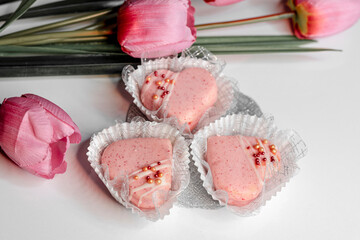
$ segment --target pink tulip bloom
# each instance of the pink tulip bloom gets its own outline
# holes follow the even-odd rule
[[[357,22],[360,17],[360,0],[288,0],[288,6],[297,14],[293,19],[293,23],[295,35],[299,38],[315,38],[327,36],[335,34],[345,30]]]
[[[194,14],[195,10],[191,5],[190,0],[127,0],[118,11],[118,39],[123,51],[132,56],[138,58],[143,57],[152,58],[166,56],[176,54],[189,47],[195,42],[196,36],[196,30],[194,26]]]
[[[44,178],[51,179],[57,174],[64,173],[66,170],[67,164],[64,160],[65,153],[71,143],[79,143],[81,140],[81,135],[78,128],[66,112],[52,102],[38,96],[31,94],[26,94],[19,97],[14,97],[5,99],[0,107],[0,146],[10,159],[14,161],[17,165],[33,174]]]
[[[207,3],[214,6],[223,6],[228,5],[242,1],[244,0],[203,0]]]

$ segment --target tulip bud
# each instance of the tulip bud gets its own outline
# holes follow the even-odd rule
[[[166,56],[178,53],[189,47],[195,42],[196,36],[196,30],[194,26],[194,10],[189,0],[127,0],[120,8],[118,12],[118,39],[123,51],[132,56],[138,58],[143,57],[152,58]]]
[[[345,30],[357,22],[360,17],[360,0],[288,0],[288,7],[296,13],[293,19],[293,26],[295,34],[298,38],[317,38],[332,35]]]
[[[65,153],[71,143],[79,143],[81,140],[81,135],[78,128],[66,112],[56,105],[45,99],[32,94],[26,94],[19,97],[14,97],[5,99],[0,107],[0,146],[10,159],[22,168],[35,175],[49,179],[53,178],[55,174],[65,173],[67,165],[64,159]]]
[[[242,1],[244,0],[203,0],[207,3],[214,6],[223,6],[228,5]]]

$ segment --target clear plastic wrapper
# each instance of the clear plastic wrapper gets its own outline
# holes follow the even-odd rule
[[[236,104],[234,96],[234,90],[236,87],[233,81],[221,73],[225,65],[224,61],[221,60],[202,47],[194,47],[184,51],[180,57],[175,56],[171,57],[148,60],[149,59],[142,59],[142,64],[135,69],[131,66],[128,66],[123,69],[122,78],[126,85],[126,89],[132,96],[136,105],[146,116],[149,120],[159,122],[166,122],[185,132],[189,132],[187,128],[187,124],[181,125],[172,117],[168,117],[166,106],[171,94],[171,90],[169,97],[165,98],[161,106],[155,111],[150,110],[145,107],[140,97],[142,87],[144,84],[147,76],[155,71],[165,69],[178,73],[185,69],[194,67],[206,69],[215,78],[217,87],[217,99],[213,106],[208,109],[201,117],[200,120],[196,126],[191,132],[194,133],[205,126],[228,113],[232,106]]]
[[[307,150],[305,143],[294,130],[279,130],[275,125],[272,117],[261,117],[239,114],[233,114],[220,119],[200,130],[195,134],[191,146],[191,154],[200,174],[204,187],[214,200],[219,201],[220,205],[225,206],[233,212],[241,216],[248,216],[256,214],[261,207],[265,205],[267,201],[284,187],[287,182],[296,174],[299,169],[296,162],[306,154]],[[276,145],[281,157],[280,167],[276,173],[272,173],[272,177],[266,180],[263,185],[261,193],[255,199],[245,206],[241,206],[228,205],[228,195],[226,191],[220,189],[216,190],[213,183],[213,180],[209,165],[206,161],[207,143],[208,136],[227,136],[232,135],[254,136],[263,139],[267,139],[271,142]]]
[[[152,221],[156,221],[163,218],[171,212],[169,212],[177,198],[178,194],[182,192],[187,186],[189,182],[189,171],[188,167],[189,161],[189,153],[188,144],[178,130],[168,124],[153,122],[143,121],[136,119],[129,123],[118,123],[93,135],[87,152],[88,160],[95,171],[108,189],[111,194],[116,200],[127,208],[131,209],[133,213],[136,213]],[[114,179],[110,179],[109,174],[109,170],[101,165],[100,161],[103,152],[110,144],[119,140],[128,139],[133,138],[168,138],[171,142],[173,151],[172,168],[172,178],[170,191],[164,195],[165,200],[163,205],[158,206],[154,201],[155,209],[143,210],[132,204],[129,200],[129,176],[124,173],[119,173]],[[154,200],[154,194],[159,194],[155,191],[152,195]]]

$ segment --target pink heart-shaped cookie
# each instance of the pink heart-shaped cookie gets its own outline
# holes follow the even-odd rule
[[[172,146],[169,139],[151,138],[135,138],[131,139],[120,140],[109,145],[104,151],[101,157],[101,164],[104,169],[108,169],[110,181],[116,179],[122,175],[127,175],[129,180],[129,197],[128,201],[141,209],[152,209],[163,204],[171,188],[172,170]]]
[[[241,206],[246,205],[257,197],[261,193],[265,181],[271,178],[278,170],[280,166],[280,155],[275,146],[267,140],[261,140],[255,137],[242,136],[238,135],[236,136],[213,136],[208,138],[207,145],[206,161],[208,162],[211,172],[214,186],[216,190],[225,190],[228,194],[228,204],[232,205]]]
[[[180,125],[188,124],[191,132],[195,128],[202,116],[217,100],[217,87],[215,78],[211,74],[210,72],[202,68],[188,68],[178,73],[175,73],[169,70],[162,69],[154,72],[147,76],[141,90],[141,101],[146,108],[153,111],[159,110],[156,116],[163,117],[170,117],[174,116],[177,118]]]

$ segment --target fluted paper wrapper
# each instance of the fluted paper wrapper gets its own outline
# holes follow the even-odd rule
[[[229,115],[218,120],[197,132],[195,135],[191,145],[191,154],[200,174],[204,187],[214,200],[219,201],[220,205],[226,206],[231,211],[241,216],[249,216],[258,213],[260,208],[266,204],[266,202],[276,195],[297,172],[299,169],[296,162],[306,154],[307,150],[305,143],[294,130],[279,130],[275,125],[272,117],[260,117],[238,114]],[[261,192],[258,197],[247,205],[240,207],[227,204],[228,200],[228,195],[226,191],[222,190],[216,190],[214,186],[211,172],[208,163],[206,162],[207,142],[208,137],[213,136],[223,136],[225,135],[233,135],[254,136],[263,139],[267,139],[276,145],[281,157],[280,167],[277,173],[273,174],[271,178],[265,181]]]
[[[190,181],[188,187],[179,195],[177,203],[178,206],[190,208],[217,209],[223,207],[209,195],[205,189],[202,185],[203,182],[200,178],[200,174],[197,169],[197,168],[191,160],[189,165],[190,177]],[[257,103],[252,99],[248,96],[235,89],[234,88],[236,103],[229,112],[236,113],[240,113],[244,114],[255,115],[259,117],[263,115],[261,110]],[[131,122],[133,118],[141,117],[145,118],[146,117],[137,107],[133,102],[129,108],[126,119],[126,121]]]
[[[170,213],[170,210],[177,199],[178,194],[182,192],[187,186],[189,182],[189,171],[188,167],[189,161],[189,151],[188,144],[178,130],[168,124],[152,122],[136,121],[129,123],[119,123],[93,135],[87,152],[88,160],[95,171],[108,189],[111,194],[116,200],[127,208],[131,209],[133,213],[136,213],[145,218],[152,221],[156,221],[163,218]],[[125,173],[120,174],[110,181],[108,169],[101,166],[100,162],[103,151],[112,143],[120,140],[132,138],[162,138],[170,140],[173,148],[172,177],[171,188],[163,205],[157,206],[152,210],[142,210],[137,207],[128,201],[129,194],[127,185],[129,178]]]
[[[236,104],[234,97],[234,90],[236,86],[232,80],[222,74],[225,63],[214,55],[202,47],[194,47],[183,52],[181,57],[170,57],[151,60],[142,60],[142,64],[135,69],[131,65],[124,67],[122,74],[122,78],[125,84],[125,88],[132,96],[136,105],[147,118],[152,121],[169,123],[182,131],[186,130],[187,126],[180,126],[174,117],[173,118],[159,117],[159,111],[165,109],[165,113],[167,101],[165,101],[159,109],[155,111],[151,111],[144,106],[140,98],[141,89],[145,81],[146,76],[159,69],[166,69],[175,72],[180,72],[185,69],[194,67],[206,69],[215,78],[218,90],[217,94],[218,96],[217,100],[213,106],[211,107],[204,113],[196,127],[192,132],[193,133],[224,115],[228,112],[232,105]]]

